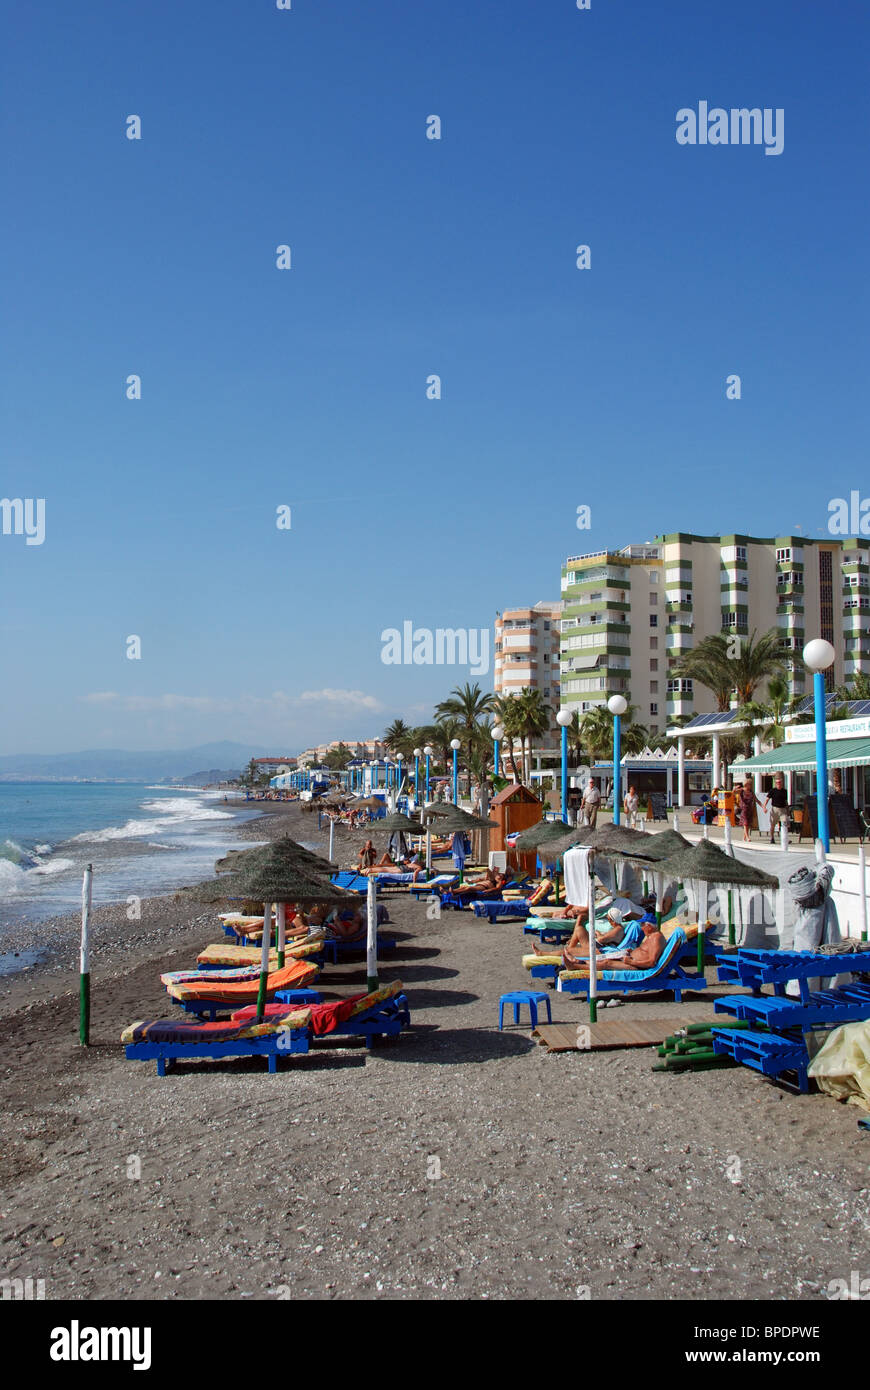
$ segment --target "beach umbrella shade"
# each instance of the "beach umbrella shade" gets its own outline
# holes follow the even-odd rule
[[[779,888],[778,878],[728,854],[715,843],[709,840],[703,840],[692,847],[678,849],[668,858],[658,862],[659,872],[666,873],[681,882],[691,879],[698,883],[745,887],[756,887],[762,889]],[[700,893],[699,892],[698,969],[703,969],[703,943],[704,935],[701,923]],[[706,919],[706,908],[703,915]]]
[[[566,839],[566,827],[563,821],[547,821],[543,820],[525,829],[518,834],[514,842],[514,847],[518,850],[531,850],[544,846],[548,847],[552,843]]]
[[[217,874],[242,871],[246,866],[251,866],[259,862],[268,852],[271,846],[264,845],[245,850],[232,850],[216,861],[215,868]],[[329,874],[336,872],[337,866],[330,860],[319,855],[287,837],[282,837],[282,841],[294,847],[294,857],[300,865],[305,865],[318,872]]]
[[[237,890],[264,903],[264,919],[260,979],[257,1003],[257,1021],[263,1017],[269,968],[269,960],[271,905],[291,902],[295,904],[317,903],[346,904],[358,907],[358,897],[332,884],[329,878],[301,862],[296,852],[299,848],[293,840],[280,840],[273,843],[256,863],[249,861],[245,867],[233,876]]]
[[[393,812],[373,823],[371,827],[371,834],[402,832],[406,834],[411,833],[419,833],[424,828],[419,821],[415,820],[400,812]]]

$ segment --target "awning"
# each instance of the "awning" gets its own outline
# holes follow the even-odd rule
[[[767,752],[730,764],[729,770],[735,777],[744,772],[755,773],[771,773],[793,771],[816,771],[815,741],[784,744]],[[848,739],[827,740],[827,759],[829,767],[840,767],[870,765],[870,738],[852,738]]]

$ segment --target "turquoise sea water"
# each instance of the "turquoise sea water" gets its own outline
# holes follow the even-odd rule
[[[211,875],[215,858],[235,843],[232,826],[263,809],[244,808],[225,800],[222,793],[131,784],[81,783],[70,784],[16,783],[0,785],[0,924],[40,919],[78,908],[80,901],[82,872],[86,863],[94,864],[94,901],[100,903],[153,895]]]

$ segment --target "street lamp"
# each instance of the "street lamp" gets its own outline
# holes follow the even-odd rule
[[[423,750],[426,759],[425,770],[425,799],[427,805],[430,799],[430,760],[434,750],[432,746],[427,744]]]
[[[404,760],[404,756],[400,751],[396,755],[397,770],[396,779],[396,785],[398,790],[401,791],[402,779],[402,764]]]
[[[450,746],[453,751],[453,801],[454,805],[458,804],[458,751],[461,746],[461,741],[457,738],[450,740]]]
[[[826,705],[824,671],[831,666],[835,658],[835,648],[823,638],[815,638],[803,647],[803,661],[814,674],[814,692],[816,747],[816,780],[818,837],[826,853],[830,850],[826,732]]]
[[[422,754],[422,749],[416,746],[413,751],[415,762],[414,780],[415,788],[415,805],[419,804],[419,761]]]
[[[494,770],[496,778],[500,776],[500,743],[504,736],[505,732],[504,725],[497,723],[491,727],[490,733],[494,746]]]
[[[625,714],[629,704],[622,695],[613,695],[608,701],[608,709],[613,716],[614,724],[614,741],[613,752],[614,782],[613,823],[618,826],[620,822],[621,802],[620,798],[621,722],[621,716]]]
[[[567,803],[567,772],[568,750],[568,730],[573,718],[572,711],[563,707],[557,712],[556,721],[561,729],[561,814],[563,823],[568,824]]]

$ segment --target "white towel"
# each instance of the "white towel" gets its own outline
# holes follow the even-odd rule
[[[580,845],[568,850],[563,857],[563,870],[566,901],[570,904],[577,906],[587,906],[589,899],[589,847]]]

